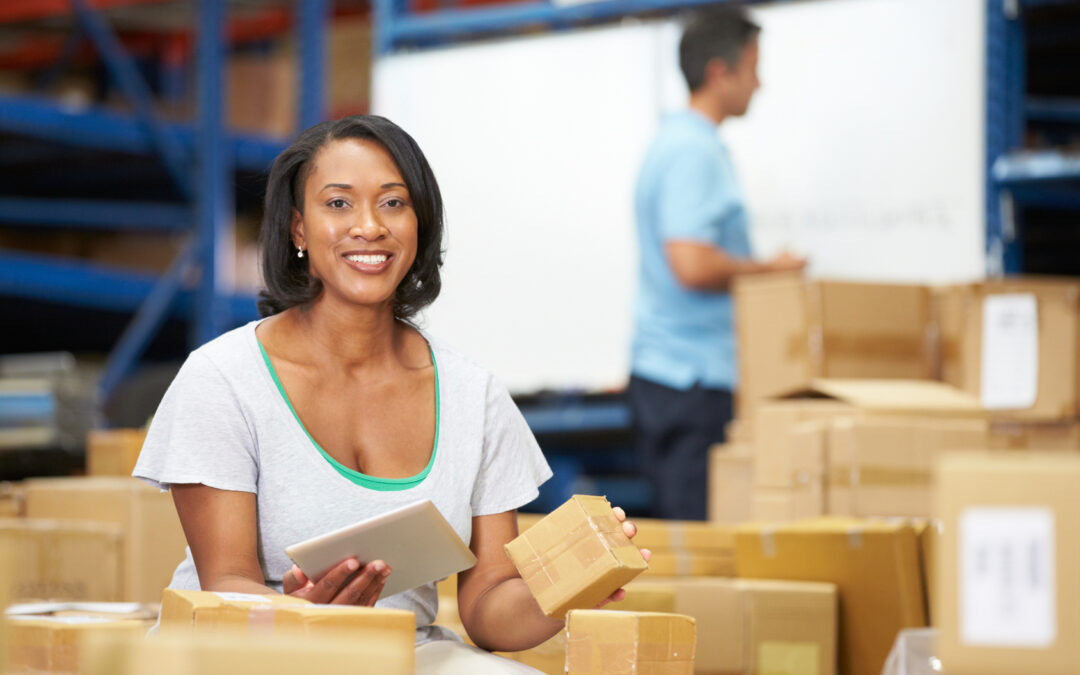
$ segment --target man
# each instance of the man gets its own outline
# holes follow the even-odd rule
[[[725,118],[744,115],[757,88],[758,35],[760,30],[740,9],[714,8],[699,13],[686,27],[679,46],[680,66],[690,90],[689,109],[665,119],[646,157],[638,179],[635,206],[640,252],[640,267],[629,395],[643,469],[654,485],[655,516],[677,519],[706,519],[708,446],[724,440],[724,427],[732,416],[732,392],[737,380],[730,285],[735,276],[801,269],[806,261],[785,253],[765,263],[752,260],[747,218],[728,153],[716,130]]]

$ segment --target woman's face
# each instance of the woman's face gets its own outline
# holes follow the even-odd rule
[[[392,303],[396,289],[409,270],[416,256],[418,231],[417,218],[402,175],[389,153],[379,143],[361,139],[343,139],[326,144],[312,159],[313,168],[304,185],[304,214],[294,212],[292,226],[293,243],[305,250],[311,274],[323,282],[325,293],[332,293],[354,304],[369,306]]]

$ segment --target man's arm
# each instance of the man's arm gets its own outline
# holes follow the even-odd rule
[[[734,278],[743,275],[802,270],[806,264],[806,259],[784,252],[766,262],[732,256],[722,248],[696,241],[682,240],[670,240],[664,243],[666,257],[676,279],[686,288],[702,291],[727,291]]]

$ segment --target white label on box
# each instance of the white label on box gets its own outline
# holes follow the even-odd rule
[[[1055,518],[1052,509],[1040,507],[979,507],[964,509],[959,521],[960,637],[963,644],[977,646],[1044,648],[1054,643],[1057,635],[1055,548]]]
[[[264,595],[229,592],[214,592],[217,596],[224,600],[232,602],[248,602],[267,603],[271,602],[269,597]]]
[[[981,402],[986,409],[1022,409],[1034,406],[1038,391],[1038,318],[1036,297],[1031,294],[989,295],[984,299],[981,364]]]

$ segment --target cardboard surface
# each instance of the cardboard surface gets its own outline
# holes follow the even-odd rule
[[[946,451],[985,448],[988,441],[988,425],[985,419],[887,418],[868,419],[845,418],[831,421],[828,434],[827,509],[830,514],[866,517],[932,517],[932,471],[935,463]]]
[[[25,516],[25,488],[22,483],[4,482],[0,482],[0,518],[15,518]]]
[[[596,610],[572,610],[567,614],[566,632],[567,638],[566,675],[610,675],[621,674],[692,675],[694,671],[694,658],[696,638],[696,626],[693,618],[677,614]]]
[[[835,672],[837,628],[837,590],[834,584],[744,579],[697,578],[693,579],[659,579],[642,577],[627,586],[627,602],[633,602],[641,593],[663,591],[672,593],[674,600],[673,612],[694,617],[701,639],[696,648],[695,667],[696,675],[755,675],[762,673],[781,675],[829,675]],[[806,654],[814,656],[809,663],[802,660]]]
[[[506,551],[545,614],[554,617],[563,617],[569,609],[592,607],[649,567],[637,548],[624,533],[607,500],[602,497],[576,495],[506,545]]]
[[[146,436],[146,429],[101,429],[90,431],[87,436],[86,457],[86,471],[89,476],[117,476],[130,477],[136,463]]]
[[[1009,420],[992,420],[989,435],[989,447],[993,449],[1014,450],[1080,450],[1080,421],[1074,420],[1051,422]]]
[[[731,525],[697,521],[679,521],[644,518],[630,518],[638,529],[632,541],[638,547],[653,550],[680,550],[700,552],[729,553],[733,550],[735,530]]]
[[[273,611],[280,608],[312,605],[305,600],[280,594],[259,595],[167,589],[163,592],[161,600],[160,621],[162,633],[186,632],[193,629],[227,630],[231,628],[246,630],[253,627],[265,628],[274,624]]]
[[[936,371],[931,295],[928,287],[916,285],[878,284],[832,281],[809,281],[796,274],[739,277],[733,286],[739,354],[740,388],[740,413],[751,414],[756,403],[786,390],[806,384],[813,378],[901,378],[930,379]]]
[[[358,675],[368,673],[391,675],[412,675],[415,664],[414,648],[403,651],[396,646],[358,634],[345,639],[338,636],[298,635],[291,634],[255,635],[234,631],[226,631],[220,634],[176,634],[151,638],[92,640],[86,645],[83,672],[87,675],[234,675],[256,672],[260,675],[294,675],[298,673],[317,673],[321,675]]]
[[[132,639],[141,639],[153,624],[151,620],[113,619],[100,617],[69,616],[65,617],[4,617],[2,620],[10,637],[10,648],[8,658],[8,673],[35,672],[83,673],[80,663],[82,645],[93,636],[110,635]]]
[[[45,519],[1,519],[0,524],[0,550],[10,552],[13,567],[11,575],[3,578],[4,591],[11,599],[114,601],[123,600],[125,567],[122,529],[115,524]]]
[[[1033,407],[1001,413],[1017,419],[1061,420],[1080,416],[1080,281],[1069,278],[1016,277],[1008,279],[946,287],[937,291],[939,324],[943,327],[941,373],[943,379],[976,395],[982,391],[983,310],[987,296],[1031,293],[1036,298],[1038,335],[1037,396]]]
[[[708,518],[710,522],[717,523],[735,524],[749,520],[751,516],[754,462],[752,446],[735,442],[712,446],[709,451],[708,506]]]
[[[677,550],[653,550],[648,570],[643,573],[642,577],[662,576],[666,577],[681,576],[735,576],[735,563],[734,548],[729,551],[715,553],[699,551]]]
[[[177,565],[183,560],[186,541],[170,495],[149,486],[134,478],[100,476],[81,478],[38,479],[26,481],[26,509],[28,518],[56,518],[115,524],[123,531],[124,586],[121,597],[112,599],[142,602],[159,602],[162,591],[169,583]]]
[[[1058,675],[1076,673],[1080,657],[1080,579],[1076,572],[1080,567],[1080,458],[1072,454],[1014,453],[966,453],[948,456],[939,464],[937,497],[945,534],[938,540],[936,610],[940,632],[939,649],[945,672],[955,675],[971,675],[988,673]]]
[[[284,631],[304,633],[310,635],[334,635],[351,636],[362,633],[364,637],[391,646],[403,652],[415,650],[416,628],[416,618],[413,612],[395,609],[333,605],[277,605],[272,612],[273,631],[277,633]]]
[[[827,517],[783,524],[747,524],[739,528],[736,539],[737,566],[740,577],[751,578],[829,582],[837,586],[840,598],[838,656],[838,672],[842,675],[879,675],[899,629],[924,626],[926,613],[916,533],[910,524],[892,521],[876,521],[837,517]]]

